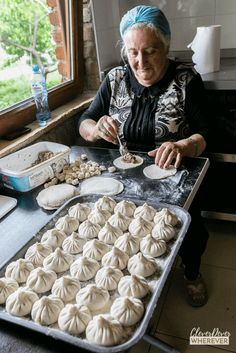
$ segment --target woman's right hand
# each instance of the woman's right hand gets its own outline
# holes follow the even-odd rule
[[[112,118],[106,115],[104,115],[99,119],[94,128],[94,134],[97,139],[101,138],[105,140],[114,144],[117,144],[117,139],[118,127],[116,121]]]

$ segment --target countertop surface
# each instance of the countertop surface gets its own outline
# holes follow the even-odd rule
[[[146,178],[143,174],[143,168],[148,165],[152,164],[153,160],[145,153],[137,153],[143,157],[144,161],[143,165],[129,170],[118,170],[113,173],[104,172],[102,175],[112,177],[120,181],[124,184],[124,191],[119,195],[128,198],[136,198],[141,200],[166,203],[182,207],[188,209],[206,173],[209,166],[209,160],[206,158],[188,158],[184,159],[181,167],[178,171],[176,175],[162,180],[153,180]],[[40,208],[37,203],[36,197],[44,186],[40,186],[29,192],[25,193],[21,193],[5,188],[1,188],[1,194],[12,197],[17,198],[17,206],[0,220],[0,269],[5,264],[52,218],[54,211],[47,211]],[[62,342],[62,343],[38,333],[14,325],[0,320],[0,352],[28,353],[32,352],[36,353],[63,352],[68,349],[72,353],[79,349]],[[112,161],[119,156],[118,151],[99,148],[92,148],[73,146],[71,149],[71,163],[79,155],[85,153],[89,160],[95,161],[108,167],[112,165]]]

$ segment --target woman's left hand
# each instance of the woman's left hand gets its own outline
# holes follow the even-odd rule
[[[175,142],[164,142],[161,146],[156,149],[149,152],[148,151],[148,155],[155,158],[155,164],[159,166],[161,168],[167,168],[171,165],[174,165],[175,168],[178,168],[180,166],[182,158],[183,158],[182,152],[182,148]]]

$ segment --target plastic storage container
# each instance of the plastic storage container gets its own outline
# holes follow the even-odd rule
[[[31,190],[40,185],[53,178],[55,174],[61,171],[65,165],[69,163],[70,148],[66,145],[44,141],[45,142],[40,142],[25,148],[0,159],[0,179],[5,187],[19,191],[24,192]],[[38,154],[45,151],[49,151],[54,153],[55,155],[49,159],[33,166],[32,165],[38,158]]]

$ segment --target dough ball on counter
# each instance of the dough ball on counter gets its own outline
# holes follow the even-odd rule
[[[121,296],[132,296],[140,299],[146,296],[149,291],[150,293],[150,288],[148,283],[147,281],[144,277],[137,275],[132,275],[128,276],[129,275],[122,277],[118,285],[118,291]]]
[[[95,207],[88,216],[88,220],[95,224],[97,223],[102,226],[106,223],[107,220],[111,217],[111,213],[109,211],[100,209],[98,206],[95,206]]]
[[[87,220],[83,222],[82,222],[79,227],[78,231],[81,238],[88,239],[96,238],[98,234],[101,229],[101,227],[99,224],[95,224],[88,220]]]
[[[95,207],[98,207],[99,209],[107,211],[111,213],[113,212],[116,205],[116,201],[111,197],[106,195],[98,199],[95,203]]]
[[[43,293],[48,291],[51,290],[53,284],[57,278],[57,276],[55,272],[41,267],[38,267],[33,270],[30,274],[27,280],[26,285],[30,288],[37,293]]]
[[[158,257],[162,255],[166,252],[167,248],[166,242],[164,240],[160,239],[156,239],[151,236],[151,234],[148,235],[141,239],[140,244],[140,250],[144,255],[148,255],[152,257]]]
[[[128,232],[126,232],[116,240],[114,246],[127,253],[129,257],[135,254],[139,251],[139,247],[140,239],[136,236],[132,235]]]
[[[52,290],[51,289],[52,294],[58,297],[64,301],[64,302],[68,302],[75,299],[75,297],[77,293],[81,288],[80,281],[76,278],[74,278],[68,275],[66,275],[57,279],[53,285]]]
[[[6,300],[9,296],[11,294],[16,291],[19,287],[18,283],[14,279],[2,277],[1,279],[0,277],[0,304],[4,304]]]
[[[79,222],[82,222],[86,220],[91,211],[90,207],[89,207],[86,205],[81,203],[77,203],[69,208],[68,212],[69,216],[75,218],[79,220]]]
[[[97,311],[105,308],[109,302],[110,297],[109,292],[105,289],[97,287],[95,284],[88,284],[87,286],[83,288],[78,292],[76,296],[76,300],[77,304],[86,306],[92,311]]]
[[[172,239],[176,235],[176,231],[174,227],[170,224],[167,224],[163,221],[158,221],[160,222],[156,223],[152,230],[151,235],[156,239],[161,239],[166,241],[167,242]]]
[[[30,314],[33,305],[38,299],[38,295],[30,289],[22,287],[19,287],[16,291],[9,295],[9,296],[6,301],[6,311],[12,315],[22,317],[27,315]]]
[[[134,202],[127,200],[123,200],[118,203],[117,204],[114,209],[114,213],[119,212],[127,216],[128,217],[132,217],[136,208],[136,206]]]
[[[77,254],[82,252],[83,251],[83,247],[86,242],[86,240],[79,237],[79,234],[75,232],[73,232],[70,236],[66,237],[63,242],[62,245],[63,250],[71,254]]]
[[[129,257],[125,252],[121,250],[116,247],[113,247],[110,251],[105,254],[102,259],[102,266],[112,266],[121,270],[125,269],[127,265],[129,258]]]
[[[164,223],[169,224],[173,226],[176,226],[178,222],[178,218],[175,213],[171,211],[168,208],[164,208],[160,211],[156,212],[154,219],[154,223],[158,223],[160,221],[164,221]]]
[[[98,261],[94,260],[94,259],[83,256],[80,257],[74,261],[70,267],[70,272],[72,276],[80,280],[81,281],[85,281],[89,280],[93,278],[100,267]]]
[[[61,246],[63,242],[66,237],[66,235],[64,232],[60,231],[55,228],[48,230],[43,234],[41,239],[41,243],[45,244],[51,247],[55,250],[56,248]]]
[[[122,230],[118,228],[113,226],[107,221],[98,234],[98,239],[108,244],[113,245],[118,238],[123,234]]]
[[[91,321],[92,320],[92,316],[90,310],[85,305],[71,304],[67,304],[61,311],[59,315],[58,322],[59,327],[60,329],[69,333],[73,335],[78,335],[84,332],[90,320]]]
[[[57,221],[55,225],[55,226],[59,231],[63,231],[66,235],[70,235],[73,232],[78,230],[79,225],[79,221],[77,218],[71,217],[67,215],[66,216],[60,217]]]
[[[110,246],[101,241],[97,239],[93,239],[86,242],[83,248],[83,256],[89,257],[95,259],[95,260],[100,261],[105,254],[110,250]]]
[[[140,238],[145,236],[150,233],[153,227],[153,225],[151,222],[140,216],[138,217],[133,219],[130,224],[129,227],[129,231],[131,234],[136,236]]]
[[[56,250],[44,259],[43,264],[43,266],[47,269],[55,271],[57,273],[63,272],[69,269],[74,259],[73,255],[67,253],[59,248],[56,248]]]
[[[52,251],[52,247],[46,244],[47,243],[42,243],[36,242],[36,243],[29,247],[25,255],[25,259],[29,260],[34,266],[34,267],[38,267],[42,266],[44,260]]]
[[[61,299],[55,296],[51,295],[49,296],[44,296],[37,300],[33,305],[31,312],[31,316],[33,320],[41,325],[45,325],[47,326],[57,322],[59,315],[61,311],[64,307],[64,304]]]
[[[136,208],[134,212],[134,218],[141,217],[149,221],[153,221],[154,215],[155,217],[156,212],[155,208],[149,205],[145,202],[144,204]]]
[[[155,273],[157,269],[157,265],[155,259],[151,257],[144,255],[140,252],[131,257],[128,262],[128,266],[127,267],[129,272],[133,275],[139,275],[145,277],[145,278]]]
[[[132,219],[124,215],[118,211],[119,212],[114,213],[108,220],[111,225],[118,228],[122,230],[123,232],[128,230],[129,225]]]
[[[34,268],[33,264],[29,261],[27,259],[23,259],[21,258],[17,260],[10,263],[7,267],[5,273],[5,277],[14,279],[15,280],[19,283],[25,283],[30,273]]]
[[[98,271],[95,277],[95,282],[98,287],[111,291],[116,289],[120,280],[123,276],[123,275],[122,271],[117,268],[109,266],[105,266],[98,270]]]
[[[123,297],[118,297],[113,303],[110,311],[111,315],[121,323],[125,327],[134,325],[135,324],[142,318],[144,311],[144,306],[141,300],[137,298],[125,296]]]
[[[123,339],[125,335],[124,329],[118,320],[114,319],[109,315],[96,315],[89,323],[86,329],[86,339],[91,343],[100,345],[105,346],[113,346],[122,343]]]

